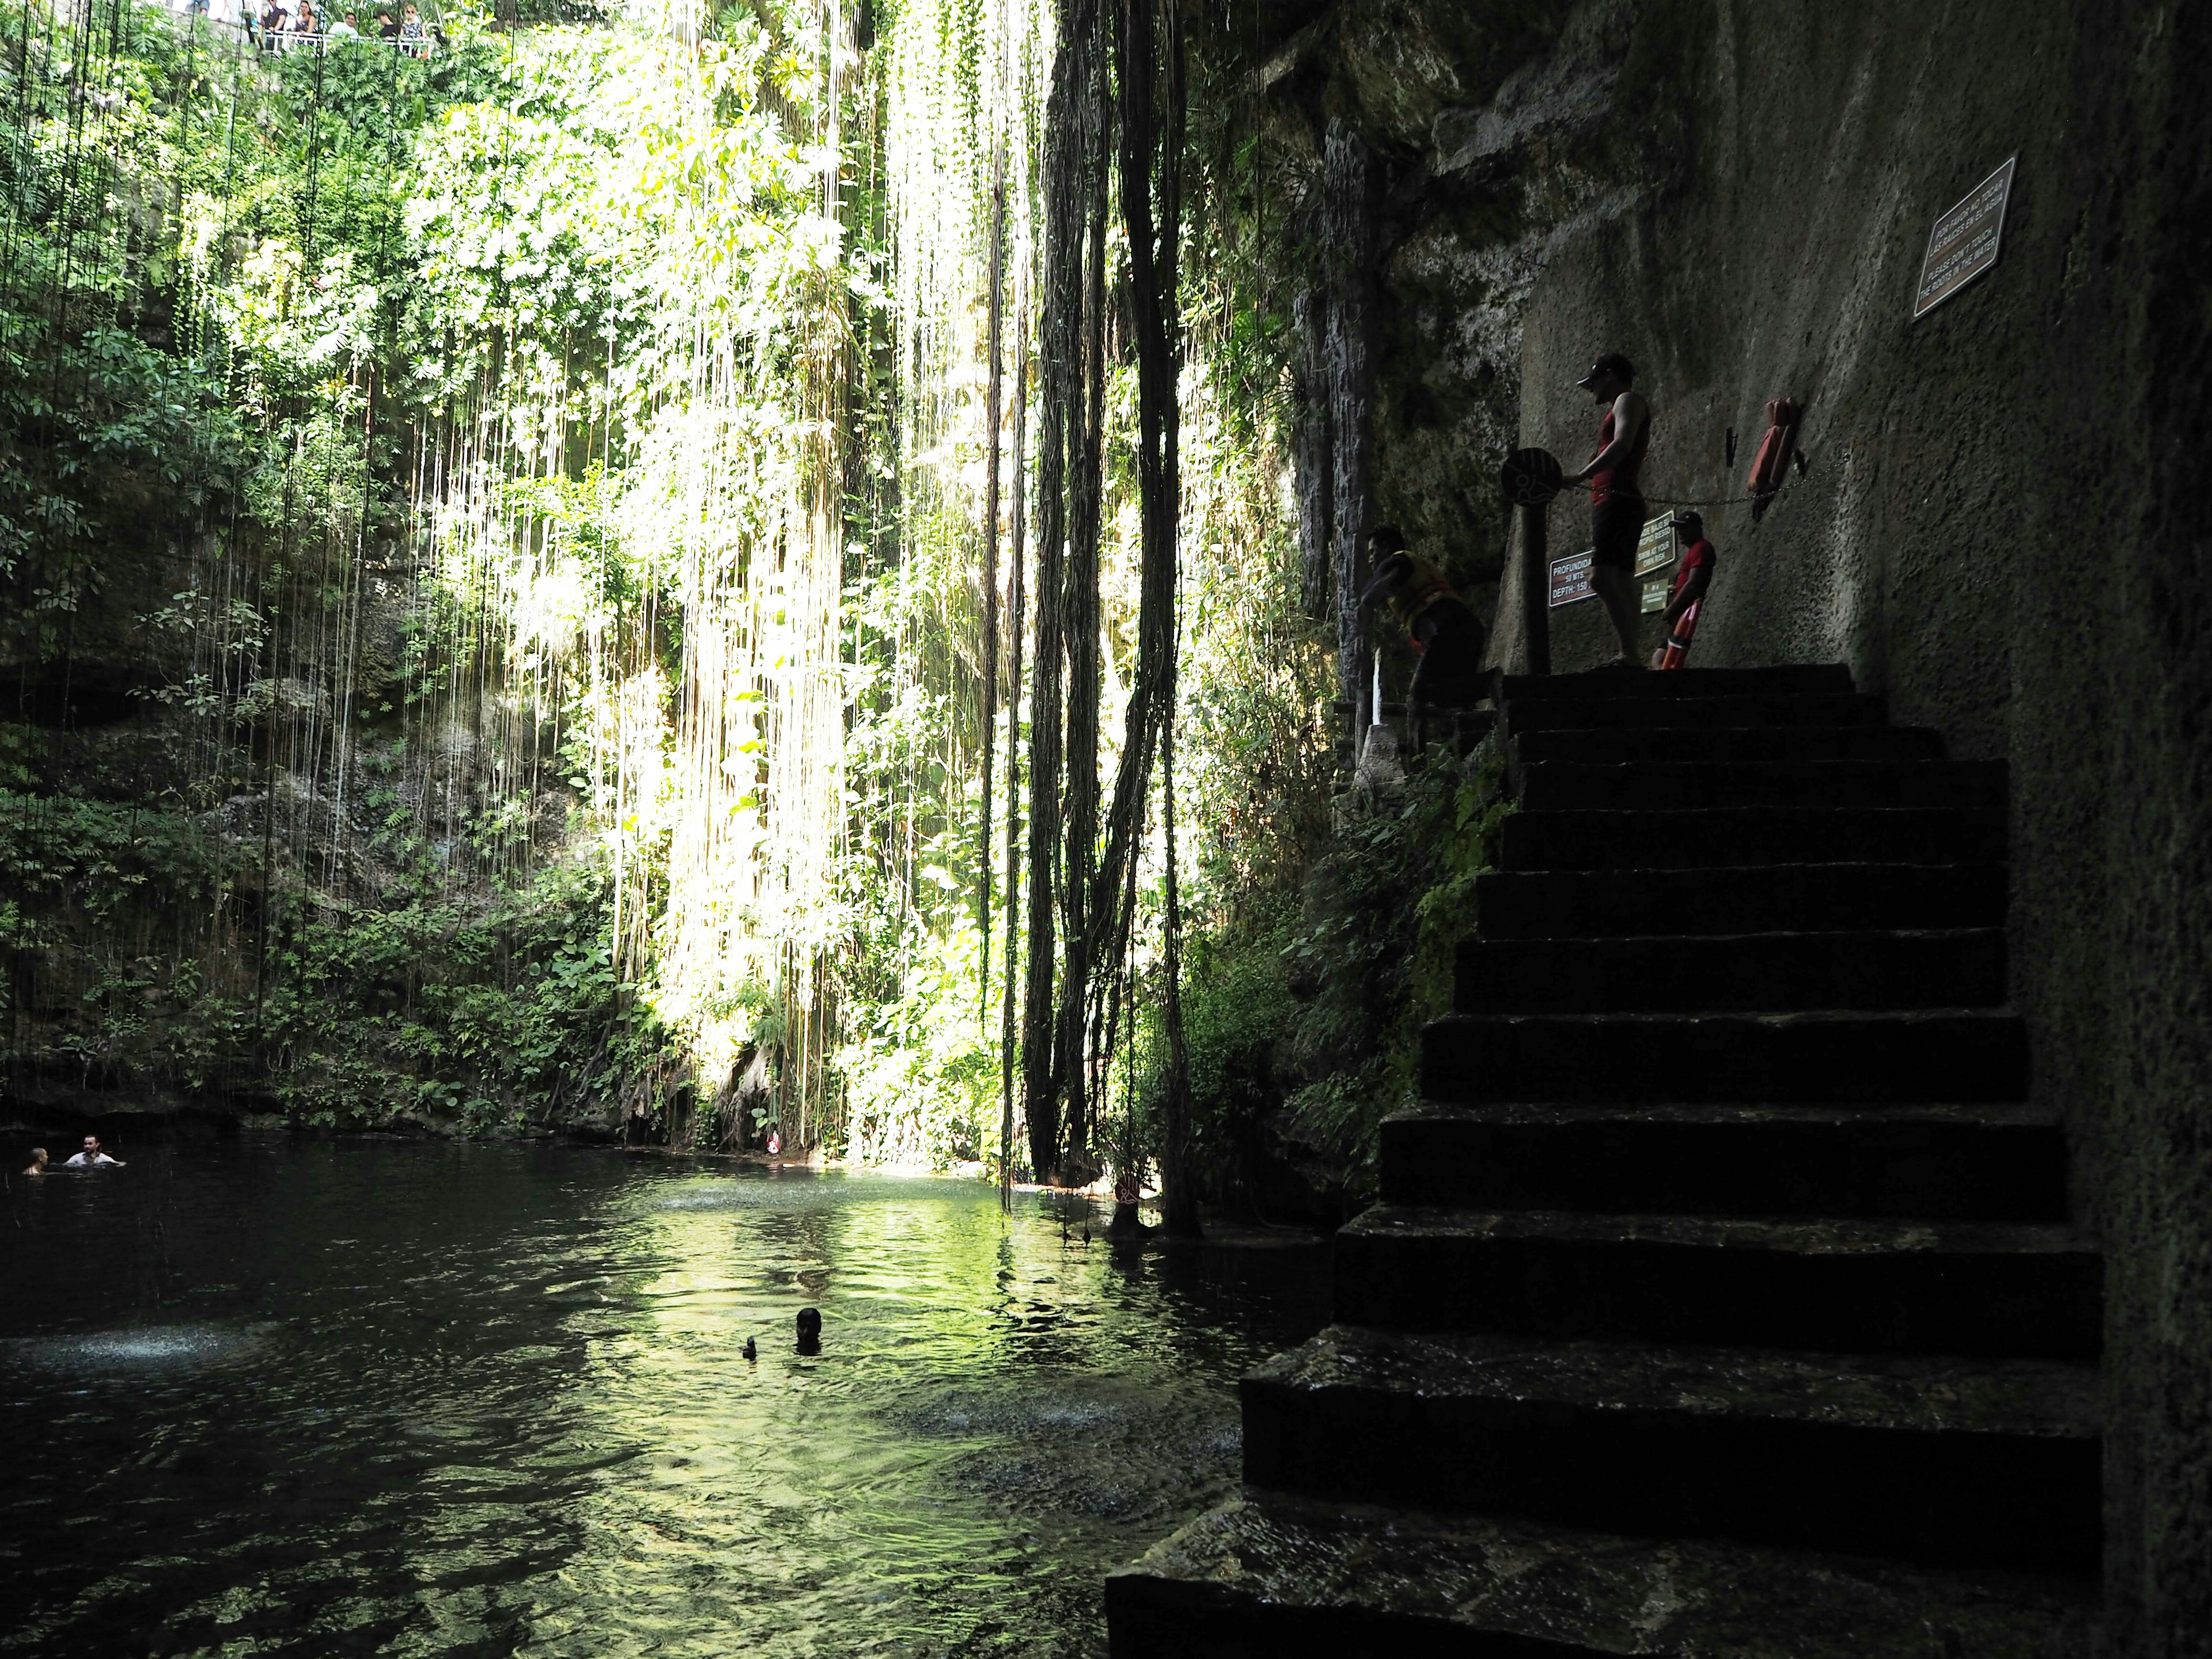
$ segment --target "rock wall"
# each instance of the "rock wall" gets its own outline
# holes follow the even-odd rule
[[[1442,3],[1346,8],[1312,22],[1265,70],[1287,171],[1316,191],[1326,179],[1297,161],[1327,119],[1355,125],[1388,160],[1370,500],[1334,507],[1398,520],[1449,559],[1486,611],[1504,575],[1492,656],[1510,665],[1520,650],[1511,563],[1492,480],[1498,453],[1516,437],[1579,462],[1593,447],[1597,411],[1571,382],[1600,349],[1628,352],[1655,410],[1651,494],[1695,500],[1739,495],[1770,397],[1801,398],[1808,467],[1756,525],[1745,501],[1705,509],[1722,564],[1693,659],[1708,666],[1840,659],[1905,722],[1941,728],[1960,756],[2007,757],[2013,767],[2014,995],[2032,1024],[2035,1094],[2067,1115],[2081,1209],[2108,1250],[2107,1615],[2112,1654],[2177,1656],[2212,1652],[2212,569],[2208,569],[2207,380],[2212,371],[2212,106],[2198,72],[2212,44],[2212,8],[2129,3],[1869,0],[1829,7],[1692,0],[1525,9],[1519,29],[1485,34]],[[1932,221],[2011,155],[2018,167],[1997,269],[1916,324],[1911,306]],[[1554,667],[1587,667],[1604,649],[1595,604],[1555,613]],[[1553,550],[1583,544],[1577,502],[1553,508]]]

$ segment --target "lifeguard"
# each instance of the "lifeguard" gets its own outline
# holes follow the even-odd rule
[[[1679,669],[1684,665],[1717,565],[1717,551],[1705,536],[1701,514],[1684,510],[1676,514],[1672,525],[1682,548],[1673,577],[1670,596],[1662,620],[1668,631],[1665,642],[1653,653],[1651,665],[1654,669]]]
[[[1648,507],[1640,485],[1640,468],[1650,445],[1650,414],[1646,399],[1632,389],[1635,369],[1625,355],[1610,351],[1598,358],[1588,374],[1577,382],[1607,409],[1601,422],[1599,451],[1584,468],[1563,478],[1564,485],[1589,482],[1591,492],[1593,566],[1591,581],[1616,631],[1619,653],[1603,667],[1638,667],[1635,635],[1636,610],[1632,570]]]

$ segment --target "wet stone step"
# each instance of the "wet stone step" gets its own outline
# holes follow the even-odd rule
[[[2007,974],[2006,938],[2001,927],[1983,929],[1773,933],[1689,938],[1659,936],[1550,939],[1474,939],[1457,952],[1455,1005],[1461,1012],[1854,1009],[1993,1006],[2005,1000]]]
[[[2002,860],[2006,855],[2006,814],[1997,807],[1972,811],[1865,807],[1848,808],[1741,806],[1714,810],[1521,810],[1506,816],[1501,829],[1501,868],[1510,870],[1687,869],[1741,866],[1849,862],[1940,864]]]
[[[1386,1204],[1461,1206],[1472,1209],[1814,1218],[1842,1216],[2061,1222],[2068,1216],[2067,1148],[2056,1113],[2021,1104],[1855,1108],[1748,1105],[1655,1106],[1516,1104],[1472,1107],[1426,1103],[1391,1115],[1381,1127],[1381,1196]]]
[[[1561,698],[1538,696],[1522,698],[1504,709],[1501,726],[1509,738],[1547,730],[1616,728],[1638,731],[1677,728],[1777,726],[1803,728],[1883,726],[1887,708],[1881,697],[1863,694],[1793,694],[1779,693],[1673,698],[1630,696]]]
[[[1574,1529],[1524,1518],[1439,1514],[1255,1491],[1193,1522],[1105,1583],[1113,1659],[1268,1659],[1308,1652],[1379,1659],[2087,1659],[2095,1639],[2097,1602],[2094,1583],[1933,1568],[1710,1540],[1651,1540]]]
[[[1337,1325],[1247,1375],[1241,1384],[1246,1482],[1313,1497],[1519,1515],[1609,1531],[1730,1536],[1750,1542],[1875,1553],[1932,1565],[2003,1567],[2087,1576],[2097,1570],[2102,1526],[2097,1367],[2051,1361],[1911,1356],[1831,1356],[1770,1351],[1548,1341],[1488,1334],[1431,1336]]]
[[[1484,939],[1663,933],[1703,935],[1862,928],[1948,928],[2002,926],[2008,907],[2008,870],[2003,863],[1897,864],[1848,862],[1681,869],[1507,871],[1484,874],[1476,880],[1476,927]]]
[[[2008,795],[2005,762],[1806,760],[1724,763],[1649,762],[1613,764],[1548,762],[1519,767],[1519,799],[1523,808],[1534,811],[1592,809],[1689,810],[1752,806],[2002,809]]]
[[[1473,1104],[1528,1101],[1679,1103],[1796,1103],[2000,1102],[2021,1099],[2027,1085],[2026,1038],[2017,1016],[1997,1011],[1958,1009],[1903,1012],[1536,1014],[1455,1015],[1431,1022],[1422,1033],[1421,1087],[1425,1099]]]
[[[1426,1331],[1484,1330],[1560,1337],[1865,1352],[1930,1352],[2078,1358],[2094,1356],[2101,1341],[2102,1262],[2094,1246],[2071,1228],[2052,1224],[1859,1218],[1802,1221],[1649,1214],[1608,1216],[1566,1212],[1481,1212],[1438,1206],[1376,1206],[1339,1231],[1334,1249],[1334,1314],[1340,1323]]]
[[[1620,669],[1547,676],[1506,675],[1502,681],[1504,700],[1602,701],[1634,698],[1654,701],[1701,700],[1713,697],[1767,694],[1848,694],[1855,685],[1847,665],[1793,664],[1742,669],[1689,669],[1662,672]]]
[[[1515,739],[1515,758],[1521,764],[1561,763],[1612,764],[1654,763],[1730,763],[1827,761],[1895,762],[1934,761],[1944,758],[1940,734],[1928,729],[1862,726],[1814,727],[1769,726],[1752,727],[1675,727],[1639,731],[1620,727],[1530,731]]]

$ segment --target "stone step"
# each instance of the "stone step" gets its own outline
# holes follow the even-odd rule
[[[1530,731],[1515,739],[1515,759],[1521,764],[1561,763],[1608,764],[1654,763],[1888,762],[1935,761],[1943,758],[1942,739],[1933,730],[1868,726],[1817,727],[1767,726],[1750,727],[1588,728]]]
[[[2001,1102],[2023,1098],[2027,1082],[2026,1040],[2019,1018],[2004,1011],[1953,1009],[1910,1012],[1676,1012],[1632,1014],[1456,1014],[1431,1022],[1422,1034],[1421,1092],[1428,1099],[1474,1104],[1528,1101],[1679,1103],[1793,1103]]]
[[[1542,811],[1579,810],[1693,810],[1741,807],[2002,809],[2007,798],[2007,772],[2004,762],[1808,760],[1728,763],[1650,762],[1595,765],[1556,760],[1518,768],[1518,799],[1523,810]]]
[[[1869,807],[1741,806],[1715,810],[1523,810],[1508,814],[1502,824],[1500,867],[1508,870],[1678,869],[1857,861],[1923,864],[2001,861],[2006,857],[2006,814],[1996,807],[1973,811]]]
[[[1945,930],[1759,933],[1744,935],[1468,940],[1456,952],[1455,1006],[1461,1012],[1852,1009],[1995,1006],[2007,995],[2007,946],[2002,928]]]
[[[1528,696],[1504,708],[1500,725],[1509,738],[1551,729],[1621,729],[1640,731],[1676,728],[1784,726],[1794,728],[1883,726],[1887,709],[1881,698],[1866,694],[1826,694],[1755,693],[1684,698],[1662,698],[1622,696],[1604,698]]]
[[[1243,1378],[1243,1473],[1248,1484],[1321,1498],[1508,1514],[1622,1533],[1727,1536],[1757,1543],[1873,1553],[1926,1565],[2094,1575],[2101,1546],[2101,1486],[2098,1367],[2045,1360],[1817,1355],[1771,1351],[1552,1342],[1485,1334],[1437,1338],[1336,1325]]]
[[[1501,696],[1508,705],[1521,700],[1573,701],[1613,701],[1626,697],[1666,701],[1765,694],[1848,694],[1855,689],[1852,676],[1845,664],[1789,664],[1753,668],[1680,670],[1664,672],[1628,670],[1607,670],[1562,675],[1507,675],[1503,678]]]
[[[1802,1220],[1544,1211],[1486,1212],[1438,1206],[1375,1206],[1337,1233],[1334,1253],[1334,1316],[1342,1323],[1416,1330],[1484,1330],[1599,1340],[1742,1346],[1828,1352],[1908,1352],[2089,1358],[2100,1351],[2103,1266],[2094,1244],[2065,1225],[1886,1218]]]
[[[1381,1130],[1381,1197],[1387,1205],[1457,1205],[1480,1210],[1569,1209],[1601,1212],[1783,1217],[1844,1216],[2060,1222],[2069,1215],[2067,1147],[2057,1114],[2025,1104],[1849,1108],[1756,1105],[1661,1106],[1510,1104],[1471,1107],[1427,1103],[1386,1118]]]
[[[1847,862],[1680,869],[1538,870],[1492,872],[1476,878],[1477,933],[1486,939],[1666,933],[1705,935],[1860,928],[1943,928],[2002,926],[2008,906],[2008,870],[2003,863],[1895,864]]]
[[[1274,1656],[1325,1653],[1344,1659],[2087,1659],[2097,1644],[2097,1587],[2088,1581],[1947,1570],[1702,1539],[1656,1540],[1568,1528],[1531,1520],[1344,1504],[1256,1489],[1194,1521],[1105,1581],[1113,1659],[1274,1659]]]

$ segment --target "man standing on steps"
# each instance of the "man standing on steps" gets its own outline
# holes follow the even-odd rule
[[[1674,514],[1672,526],[1683,549],[1673,575],[1669,599],[1662,619],[1667,631],[1667,640],[1653,652],[1650,665],[1655,669],[1679,669],[1685,663],[1717,563],[1717,552],[1705,535],[1701,514],[1685,509]]]
[[[1362,614],[1378,599],[1386,602],[1398,622],[1407,629],[1409,646],[1419,659],[1408,687],[1407,702],[1414,725],[1413,741],[1417,753],[1425,746],[1427,710],[1436,704],[1463,705],[1474,700],[1486,635],[1480,621],[1437,567],[1411,552],[1401,532],[1393,524],[1370,532],[1365,547],[1375,576],[1358,603]]]
[[[1635,369],[1625,355],[1608,351],[1576,384],[1589,391],[1606,411],[1601,422],[1599,451],[1584,468],[1563,478],[1563,484],[1590,483],[1592,507],[1593,588],[1603,604],[1619,639],[1619,654],[1604,667],[1639,667],[1635,635],[1636,605],[1632,571],[1647,509],[1640,483],[1640,468],[1650,442],[1650,415],[1646,399],[1632,389]]]

